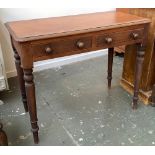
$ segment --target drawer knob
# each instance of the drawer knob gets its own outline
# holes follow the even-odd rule
[[[138,39],[139,35],[138,33],[132,33],[131,35],[134,40]]]
[[[51,47],[46,47],[45,50],[46,53],[48,54],[52,53],[52,51]]]
[[[112,41],[112,38],[108,37],[106,39],[105,37],[105,42],[108,44],[112,43],[113,39]]]
[[[80,41],[77,42],[77,47],[80,49],[82,49],[84,46],[85,45],[84,42]]]

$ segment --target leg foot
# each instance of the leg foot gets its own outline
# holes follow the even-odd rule
[[[131,106],[133,110],[136,110],[138,107],[138,105],[133,102],[132,101],[132,105]]]

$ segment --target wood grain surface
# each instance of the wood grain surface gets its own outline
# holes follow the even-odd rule
[[[24,94],[26,89],[26,99],[30,116],[32,130],[35,144],[39,142],[38,132],[39,128],[38,126],[37,111],[35,92],[35,85],[33,75],[33,65],[35,61],[43,60],[75,54],[107,48],[109,48],[108,65],[108,83],[109,89],[111,85],[112,73],[112,63],[113,58],[114,46],[119,46],[132,44],[136,44],[137,48],[137,54],[135,81],[135,85],[133,101],[132,108],[135,109],[137,105],[139,86],[143,58],[145,51],[144,47],[147,37],[148,26],[151,20],[124,13],[110,12],[102,13],[93,13],[89,14],[63,17],[48,18],[31,20],[12,22],[6,24],[10,34],[12,42],[12,45],[16,52],[15,51],[16,64],[18,61],[17,72],[22,69],[23,71],[18,74],[19,78],[23,80],[19,81],[19,83],[22,89],[25,83],[25,88],[24,92],[21,88],[21,93]]]
[[[114,12],[106,12],[92,13],[80,15],[67,16],[61,17],[45,18],[41,19],[27,20],[10,22],[6,23],[6,25],[13,38],[17,41],[21,41],[20,42],[32,40],[49,38],[54,37],[70,35],[88,32],[101,30],[113,28],[139,24],[144,23],[148,23],[149,20],[146,18],[142,18],[137,16],[119,12],[112,11]]]
[[[151,9],[139,8],[130,9],[118,9],[118,11],[124,11],[134,15],[137,15],[146,18],[150,18],[151,22],[149,30],[147,46],[145,55],[144,60],[142,77],[140,87],[144,92],[150,91],[151,90],[153,85],[155,82],[155,60],[154,62],[155,54],[155,49],[154,45],[155,35],[155,9],[149,8]],[[124,64],[123,74],[122,78],[132,84],[133,84],[134,76],[134,69],[135,59],[131,58],[134,57],[135,57],[135,47],[132,45],[126,47],[125,55],[125,59]]]

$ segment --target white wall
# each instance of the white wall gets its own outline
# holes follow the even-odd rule
[[[57,7],[49,8],[23,8],[17,9],[13,8],[13,9],[10,8],[0,9],[0,40],[4,57],[4,61],[6,70],[7,77],[9,77],[14,76],[16,72],[15,71],[14,61],[12,49],[11,47],[9,35],[4,25],[5,22],[9,21],[25,19],[41,18],[45,17],[62,16],[66,15],[77,14],[93,12],[99,12],[115,10],[114,8],[103,8],[102,5],[104,6],[105,4],[103,0],[103,4],[99,3],[94,3],[96,4],[90,7],[84,6],[79,6],[76,4],[82,4],[82,0],[78,0],[79,3],[72,3],[69,5],[62,5],[61,3],[61,7],[57,2]]]
[[[1,91],[8,88],[8,84],[6,78],[5,68],[4,64],[2,51],[1,48],[1,43],[0,46],[0,91]]]

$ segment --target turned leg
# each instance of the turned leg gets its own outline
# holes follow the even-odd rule
[[[132,105],[132,108],[135,109],[137,108],[137,104],[139,91],[140,79],[141,81],[142,67],[143,61],[144,59],[145,49],[143,45],[139,43],[140,44],[136,44],[137,46],[137,50],[136,61],[135,72],[134,87],[134,93]]]
[[[107,76],[108,82],[108,88],[111,88],[112,72],[113,59],[114,49],[115,48],[108,48],[108,78]]]
[[[25,85],[24,77],[23,70],[21,67],[21,61],[19,56],[16,50],[14,50],[15,65],[16,65],[17,74],[20,87],[21,95],[22,95],[22,99],[24,106],[26,112],[28,112],[27,100],[26,96]]]
[[[26,91],[28,106],[30,116],[31,124],[34,140],[35,143],[37,144],[39,142],[38,133],[39,128],[37,122],[38,121],[37,116],[36,102],[35,93],[35,85],[33,81],[33,69],[24,69],[24,76]]]

